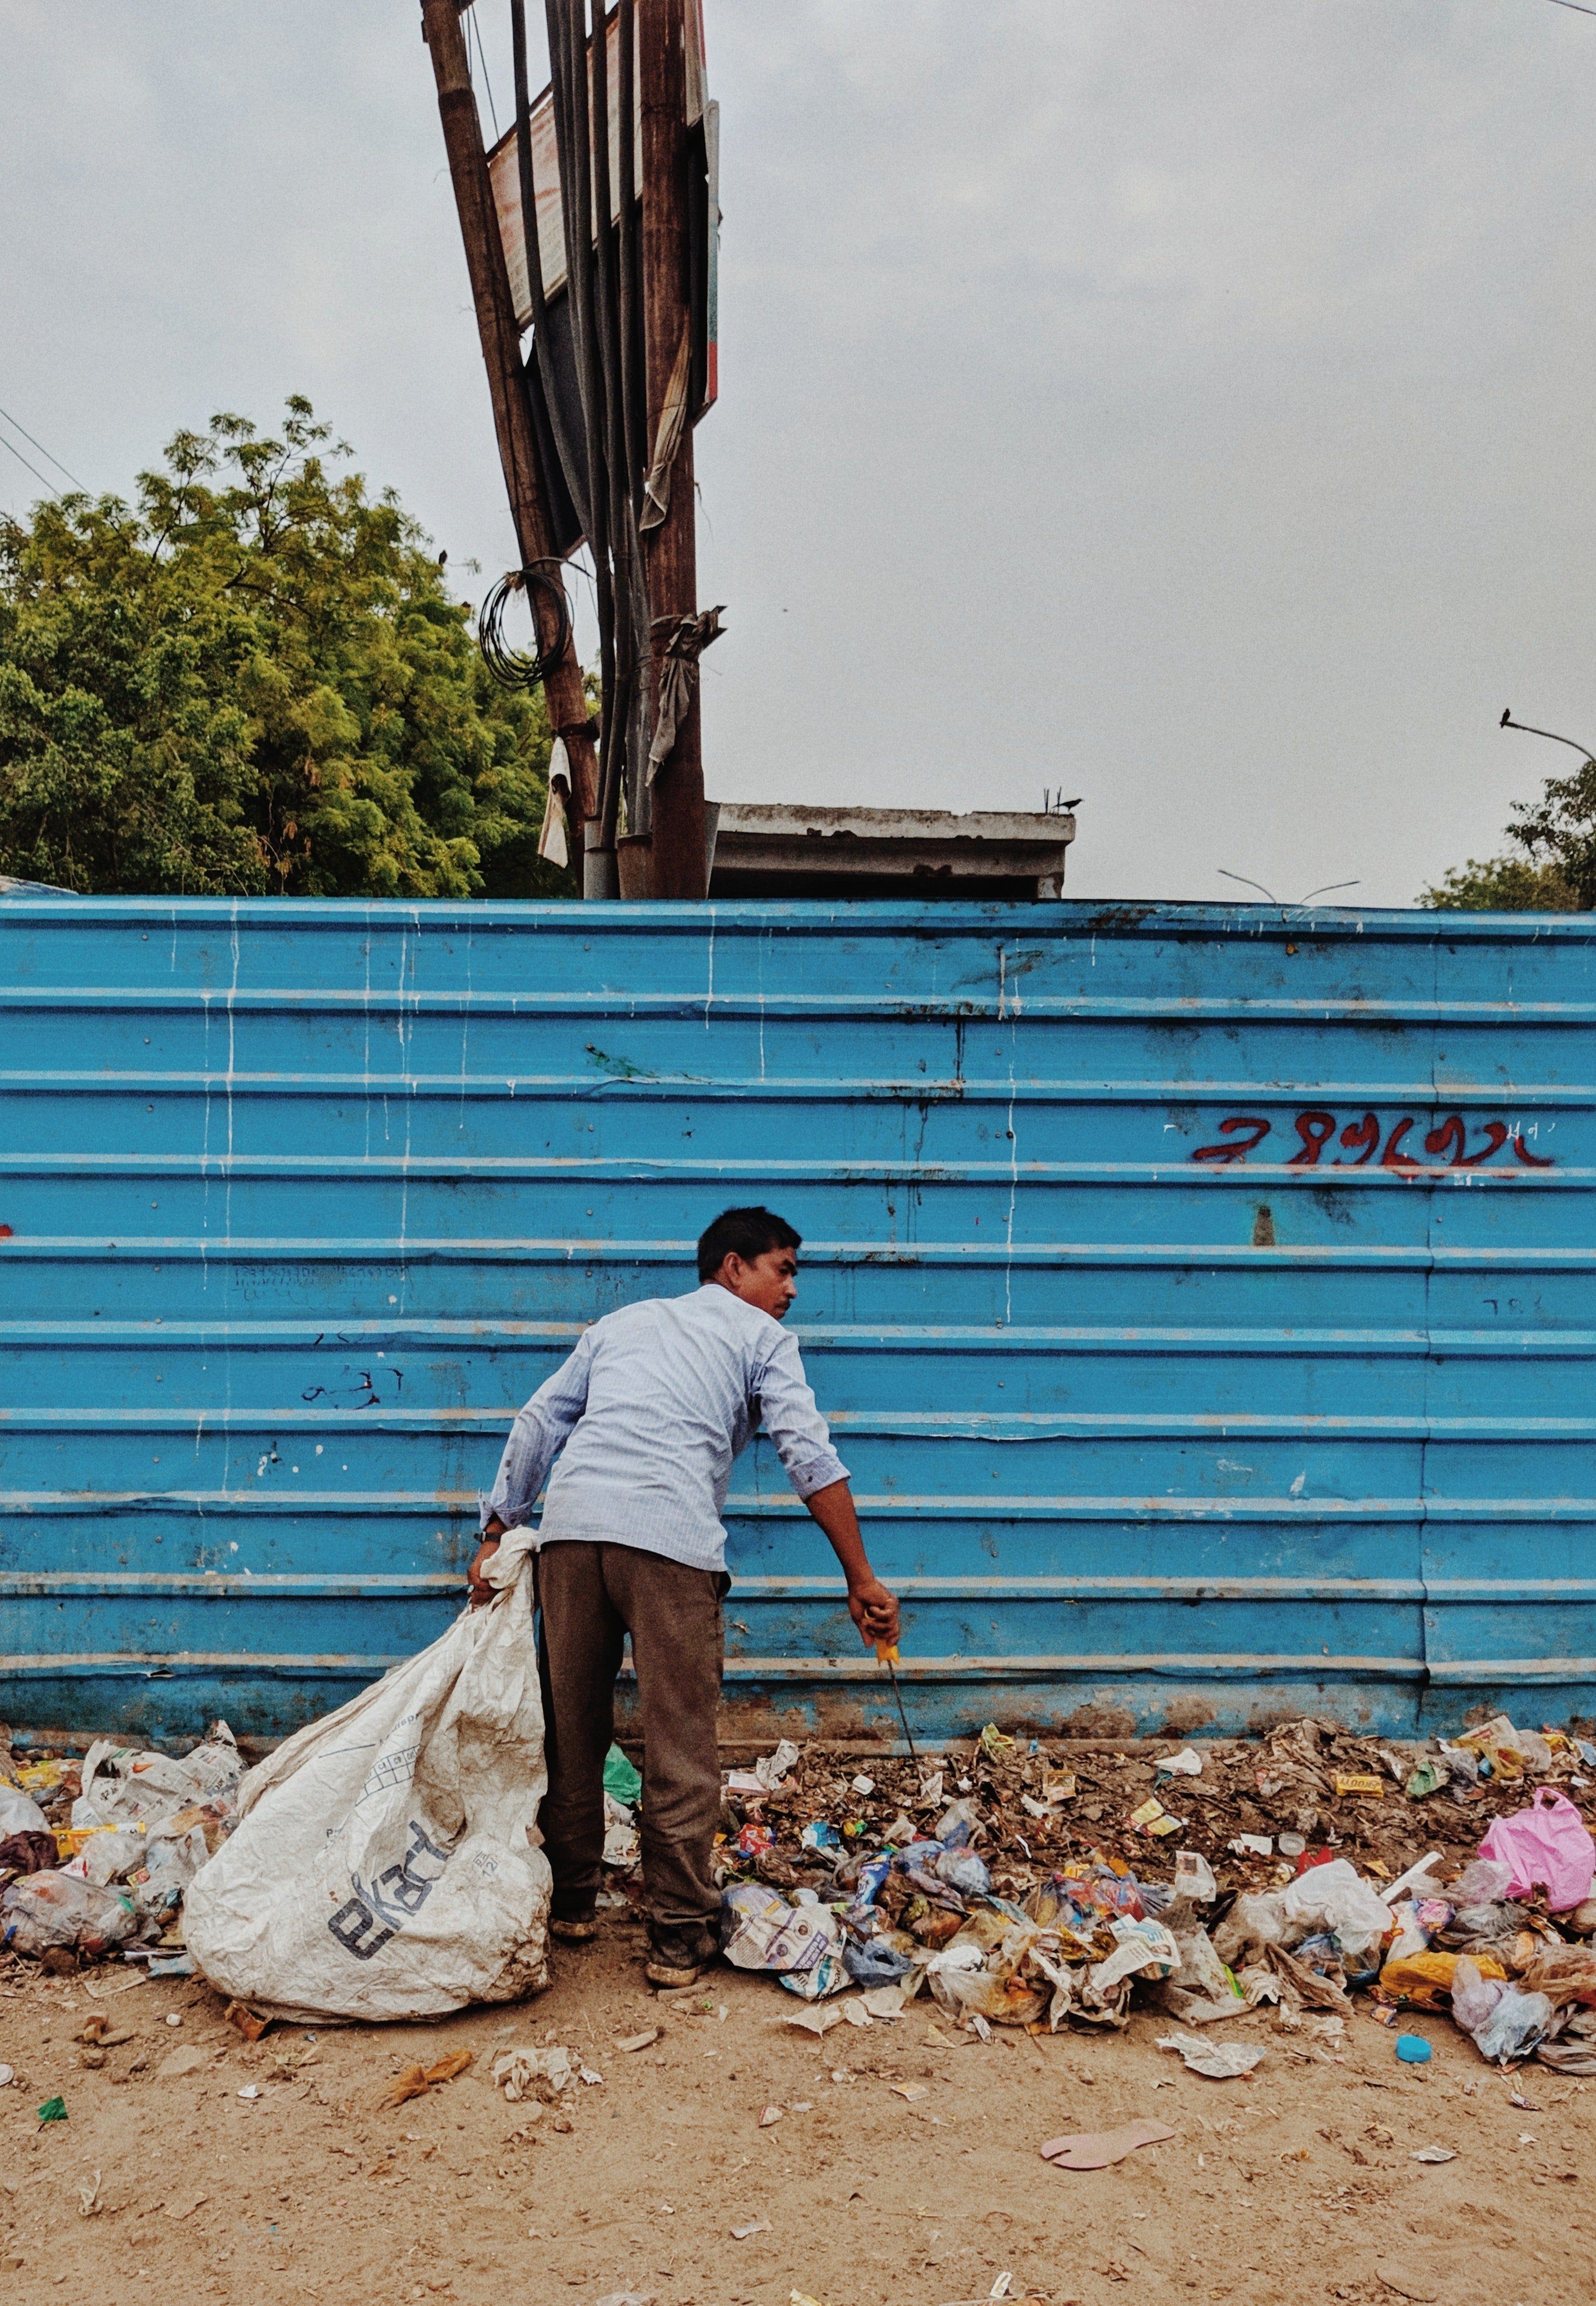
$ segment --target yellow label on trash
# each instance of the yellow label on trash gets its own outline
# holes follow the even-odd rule
[[[1338,1773],[1334,1777],[1334,1790],[1337,1796],[1353,1795],[1366,1795],[1382,1798],[1386,1789],[1385,1781],[1372,1774]]]
[[[1150,1797],[1146,1802],[1131,1814],[1128,1823],[1139,1830],[1145,1830],[1165,1815],[1162,1804]]]
[[[106,1832],[121,1831],[142,1834],[147,1831],[143,1822],[124,1822],[118,1823],[104,1823],[90,1827],[54,1829],[58,1860],[66,1861],[77,1856],[93,1836]]]

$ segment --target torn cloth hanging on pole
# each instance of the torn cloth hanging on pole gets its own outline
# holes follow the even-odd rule
[[[569,862],[568,832],[571,814],[571,774],[569,758],[563,737],[557,736],[553,741],[548,770],[546,805],[537,848],[537,856],[564,868]]]
[[[668,618],[655,619],[651,628],[661,669],[656,723],[648,762],[648,781],[651,786],[658,771],[673,748],[679,726],[687,713],[699,676],[700,655],[722,632],[721,619],[724,603],[698,613],[686,615],[673,621]]]
[[[688,396],[691,360],[690,322],[684,327],[659,418],[653,457],[644,485],[644,502],[637,524],[644,534],[661,525],[670,512],[671,475],[685,425]]]

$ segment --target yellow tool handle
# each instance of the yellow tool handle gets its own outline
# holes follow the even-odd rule
[[[899,1661],[899,1652],[896,1644],[890,1645],[883,1642],[876,1642],[875,1646],[875,1653],[878,1661],[895,1665]]]

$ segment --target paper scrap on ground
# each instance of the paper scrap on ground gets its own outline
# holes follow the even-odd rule
[[[806,2007],[783,2016],[779,2022],[820,2037],[841,2020],[844,2011],[835,2008],[825,2008],[815,2005]],[[846,2014],[852,2018],[856,2005],[850,2003],[845,2006]]]
[[[1265,2048],[1199,2039],[1184,2034],[1157,2038],[1157,2047],[1177,2053],[1188,2069],[1209,2080],[1237,2079],[1251,2071],[1266,2055]]]

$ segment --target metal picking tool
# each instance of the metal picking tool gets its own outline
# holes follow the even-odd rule
[[[879,1642],[875,1645],[878,1661],[884,1663],[888,1670],[910,1755],[917,1764],[917,1754],[909,1727],[896,1670],[899,1653],[896,1645]]]

